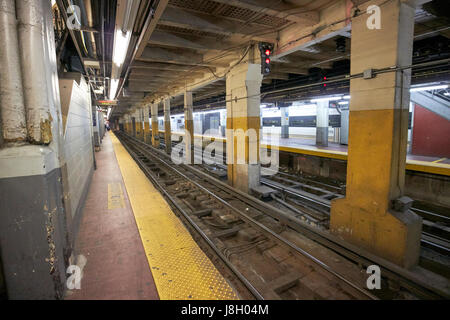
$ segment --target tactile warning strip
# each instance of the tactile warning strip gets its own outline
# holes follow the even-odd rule
[[[204,253],[197,245],[181,222],[175,215],[164,199],[151,183],[116,137],[111,134],[111,138],[116,156],[123,178],[150,267],[161,299],[179,299],[186,300],[193,299],[214,300],[238,299],[237,295]]]

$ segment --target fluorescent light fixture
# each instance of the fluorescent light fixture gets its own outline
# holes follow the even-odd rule
[[[347,105],[350,103],[347,101],[342,101],[337,104],[341,105]]]
[[[314,103],[316,102],[329,101],[333,101],[340,100],[343,98],[340,96],[337,96],[333,97],[327,97],[321,98],[313,99],[310,101]]]
[[[111,79],[110,94],[110,100],[114,100],[116,92],[118,87],[119,81],[118,79]]]
[[[448,88],[448,85],[437,85],[433,86],[419,87],[412,88],[411,87],[410,92],[427,91],[435,90],[446,89]]]
[[[128,47],[129,40],[130,38],[131,33],[129,30],[127,33],[123,33],[121,30],[117,30],[114,44],[113,57],[113,62],[119,67],[122,65],[125,59]]]
[[[204,114],[219,113],[220,111],[220,109],[216,109],[214,110],[202,111],[198,113],[200,114]]]
[[[351,96],[349,95],[345,95],[343,98],[343,99],[350,100]]]

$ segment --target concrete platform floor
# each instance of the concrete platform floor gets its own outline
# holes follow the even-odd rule
[[[336,153],[345,157],[346,158],[348,151],[348,145],[344,145],[329,141],[327,148],[322,146],[317,147],[315,138],[308,136],[292,136],[289,138],[280,138],[275,135],[271,137],[269,134],[264,134],[261,140],[261,145],[274,145],[282,148],[294,149],[298,149],[298,153],[301,153],[306,150],[324,153],[327,158],[327,152]],[[450,158],[415,155],[408,153],[407,156],[407,161],[418,161],[426,163],[430,166],[434,164],[441,164],[446,166],[444,168],[448,169],[450,164]],[[177,136],[184,135],[184,132],[180,132],[172,132],[172,139],[175,140]],[[218,138],[224,140],[227,138],[220,136],[214,136],[214,138]],[[160,134],[164,134],[164,130],[160,130]],[[196,134],[196,137],[201,136]]]
[[[113,148],[110,136],[111,133],[107,132],[103,140],[101,151],[95,153],[97,164],[84,209],[75,248],[76,254],[85,256],[87,260],[83,272],[80,290],[72,290],[67,292],[65,299],[158,299],[158,295],[131,207],[123,180]]]

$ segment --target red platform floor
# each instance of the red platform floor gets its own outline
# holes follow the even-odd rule
[[[158,299],[158,295],[139,234],[118,163],[115,155],[109,133],[105,134],[102,145],[102,150],[95,153],[97,165],[97,169],[94,173],[83,213],[75,248],[75,253],[84,255],[87,260],[83,272],[80,290],[69,290],[66,295],[66,299]],[[123,196],[122,200],[113,204],[111,210],[111,201],[107,187],[112,185],[116,188],[115,192],[121,192]]]

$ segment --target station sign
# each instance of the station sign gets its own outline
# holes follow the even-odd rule
[[[99,106],[116,106],[117,104],[117,100],[96,100],[96,105]]]

